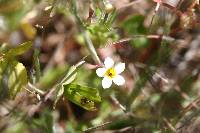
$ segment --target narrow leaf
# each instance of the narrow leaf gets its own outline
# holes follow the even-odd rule
[[[64,92],[64,88],[63,85],[65,85],[69,84],[75,80],[77,73],[78,68],[80,68],[85,62],[86,61],[81,61],[79,62],[75,65],[71,67],[66,75],[58,85],[56,89],[57,91],[56,98],[54,104],[54,109],[55,107],[55,106],[58,101],[62,96]]]
[[[2,57],[1,59],[0,57],[0,87],[1,85],[0,90],[0,97],[1,97],[5,94],[3,93],[5,86],[6,86],[4,80],[3,82],[4,76],[4,74],[7,67],[8,61]]]
[[[32,44],[31,42],[26,42],[24,43],[23,43],[20,45],[16,47],[11,49],[6,53],[5,54],[6,57],[13,57],[23,54],[31,48]]]
[[[36,82],[39,82],[41,74],[40,69],[40,65],[39,56],[40,52],[39,49],[36,48],[34,51],[33,60],[36,73]]]

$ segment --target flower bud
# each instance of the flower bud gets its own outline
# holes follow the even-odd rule
[[[109,1],[105,2],[105,9],[106,13],[109,13],[113,11],[114,10],[114,6],[109,2],[107,2]]]

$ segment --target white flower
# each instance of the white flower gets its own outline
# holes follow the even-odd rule
[[[112,85],[112,81],[117,85],[119,86],[124,84],[125,83],[125,79],[120,75],[119,74],[123,72],[125,68],[125,63],[119,63],[115,65],[114,66],[114,61],[109,57],[107,57],[104,62],[104,66],[103,68],[99,68],[96,70],[96,74],[100,77],[103,77],[102,83],[103,89],[108,88]]]

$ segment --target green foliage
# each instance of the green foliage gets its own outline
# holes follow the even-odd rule
[[[36,83],[39,82],[41,75],[40,68],[39,55],[40,53],[39,49],[35,49],[34,51],[33,60],[34,64],[34,68],[36,72],[35,77],[35,81],[32,83]]]
[[[9,94],[11,97],[15,97],[17,93],[21,90],[23,86],[27,84],[28,80],[27,73],[26,69],[23,64],[16,61],[15,63],[14,61],[9,65],[8,72],[8,82]]]
[[[200,102],[199,93],[199,41],[199,5],[193,0],[179,2],[178,8],[170,6],[165,2],[158,11],[153,16],[154,6],[153,1],[136,3],[130,1],[127,3],[123,1],[111,0],[49,0],[45,1],[39,0],[0,0],[0,26],[3,30],[0,33],[0,45],[0,88],[0,116],[4,119],[0,119],[0,131],[7,133],[36,132],[42,132],[46,133],[61,132],[78,133],[85,131],[91,132],[97,130],[104,132],[101,130],[115,130],[117,132],[175,132],[178,123],[184,126],[193,123],[194,119],[198,118],[199,112],[198,106]],[[103,65],[102,60],[108,56],[112,56],[115,59],[126,63],[126,70],[122,75],[126,79],[126,83],[121,86],[113,86],[105,91],[102,87],[102,78],[99,78],[95,70]],[[27,55],[33,57],[29,59],[25,56],[20,56],[27,52],[32,46],[31,42],[24,43],[15,47],[7,47],[10,42],[26,41],[27,40],[32,40],[36,46],[41,46],[41,50],[36,47]],[[90,55],[87,61],[83,60],[72,66],[70,65],[86,55]],[[27,71],[30,71],[32,77],[30,79]],[[22,61],[26,63],[26,67],[20,62]],[[23,88],[24,92],[17,95]],[[80,41],[75,40],[78,35]],[[105,45],[108,41],[110,46]],[[51,106],[56,107],[54,111]]]
[[[16,122],[18,123],[14,124],[10,127],[6,129],[3,133],[20,133],[24,132],[28,133],[28,127],[26,123],[24,122]]]
[[[147,30],[144,26],[143,24],[144,22],[145,17],[141,15],[132,15],[134,16],[129,17],[123,21],[123,24],[122,22],[121,26],[126,33],[130,36],[137,35],[142,35],[146,34]],[[148,43],[148,39],[143,37],[138,37],[140,38],[136,38],[130,42],[134,45],[133,46],[138,48],[147,46]]]
[[[68,85],[64,85],[64,96],[65,96],[72,102],[78,105],[87,110],[92,111],[96,110],[95,104],[96,102],[100,102],[101,100],[101,98],[97,89],[95,88],[93,88],[82,86],[75,84],[70,84]]]
[[[105,44],[108,38],[112,38],[113,40],[117,40],[118,36],[116,35],[114,30],[113,29],[109,29],[106,25],[102,24],[98,24],[98,23],[96,24],[90,24],[87,28],[90,34],[89,34],[95,45]]]
[[[40,118],[36,118],[32,120],[28,121],[33,127],[40,127],[41,130],[46,133],[53,133],[53,118],[52,114],[47,110],[49,109],[44,109],[42,113],[41,112],[41,116]]]
[[[11,49],[4,53],[3,54],[0,61],[0,86],[2,86],[4,87],[0,89],[2,95],[0,96],[2,97],[8,93],[9,96],[13,98],[14,98],[18,91],[19,92],[22,88],[23,86],[27,84],[28,80],[27,73],[26,69],[22,63],[18,62],[15,58],[15,57],[24,53],[28,50],[29,50],[32,45],[30,42],[26,42],[16,47]],[[8,92],[7,90],[8,87]]]
[[[117,35],[115,30],[112,28],[111,27],[116,17],[116,12],[115,10],[110,13],[106,14],[105,13],[104,11],[97,7],[96,8],[94,12],[96,16],[94,19],[92,23],[88,23],[87,27],[86,27],[90,34],[89,34],[95,45],[105,44],[109,38],[113,40],[117,40],[118,39],[118,35]],[[105,15],[104,17],[101,16]]]
[[[113,130],[122,129],[126,127],[134,126],[132,127],[134,127],[139,124],[143,122],[144,122],[144,120],[136,118],[131,118],[133,119],[129,118],[125,118],[120,120],[119,120],[112,123],[107,126],[107,129]]]
[[[56,89],[57,93],[56,94],[56,98],[54,104],[54,108],[57,102],[62,96],[64,92],[64,85],[65,85],[69,84],[75,80],[77,73],[78,68],[80,68],[85,62],[86,61],[82,61],[78,63],[70,68],[68,72],[59,84],[57,85]]]
[[[126,19],[125,19],[121,26],[122,26],[122,27],[127,33],[131,35],[138,34],[144,34],[146,33],[146,29],[143,24],[145,17],[141,15],[134,15],[130,17]]]
[[[139,78],[138,78],[134,87],[134,88],[129,96],[128,100],[127,101],[127,105],[126,103],[127,107],[128,112],[129,111],[131,107],[132,104],[136,98],[137,96],[138,98],[138,96],[141,92],[146,83],[149,78],[149,76],[147,72],[143,72]]]
[[[60,76],[61,77],[66,73],[68,66],[66,65],[62,66],[60,66],[53,68],[48,69],[46,73],[41,77],[39,83],[41,87],[42,88],[44,89],[42,90],[46,90],[50,88],[55,84],[56,84],[57,81],[60,80]]]
[[[11,49],[7,52],[5,54],[6,58],[13,58],[19,55],[21,55],[28,51],[32,46],[32,43],[30,42],[26,42],[22,44],[21,44],[16,47]]]
[[[93,88],[82,86],[75,84],[71,84],[75,79],[76,78],[78,69],[83,65],[84,61],[82,61],[71,67],[66,75],[58,85],[56,89],[57,91],[56,95],[56,99],[54,103],[54,107],[55,106],[57,102],[63,95],[72,102],[84,108],[84,109],[92,111],[96,109],[95,106],[95,102],[100,102],[101,100],[98,90]]]

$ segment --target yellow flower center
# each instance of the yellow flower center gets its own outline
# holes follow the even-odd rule
[[[116,76],[116,72],[114,68],[110,68],[106,71],[105,75],[110,78],[114,78],[112,77]]]

